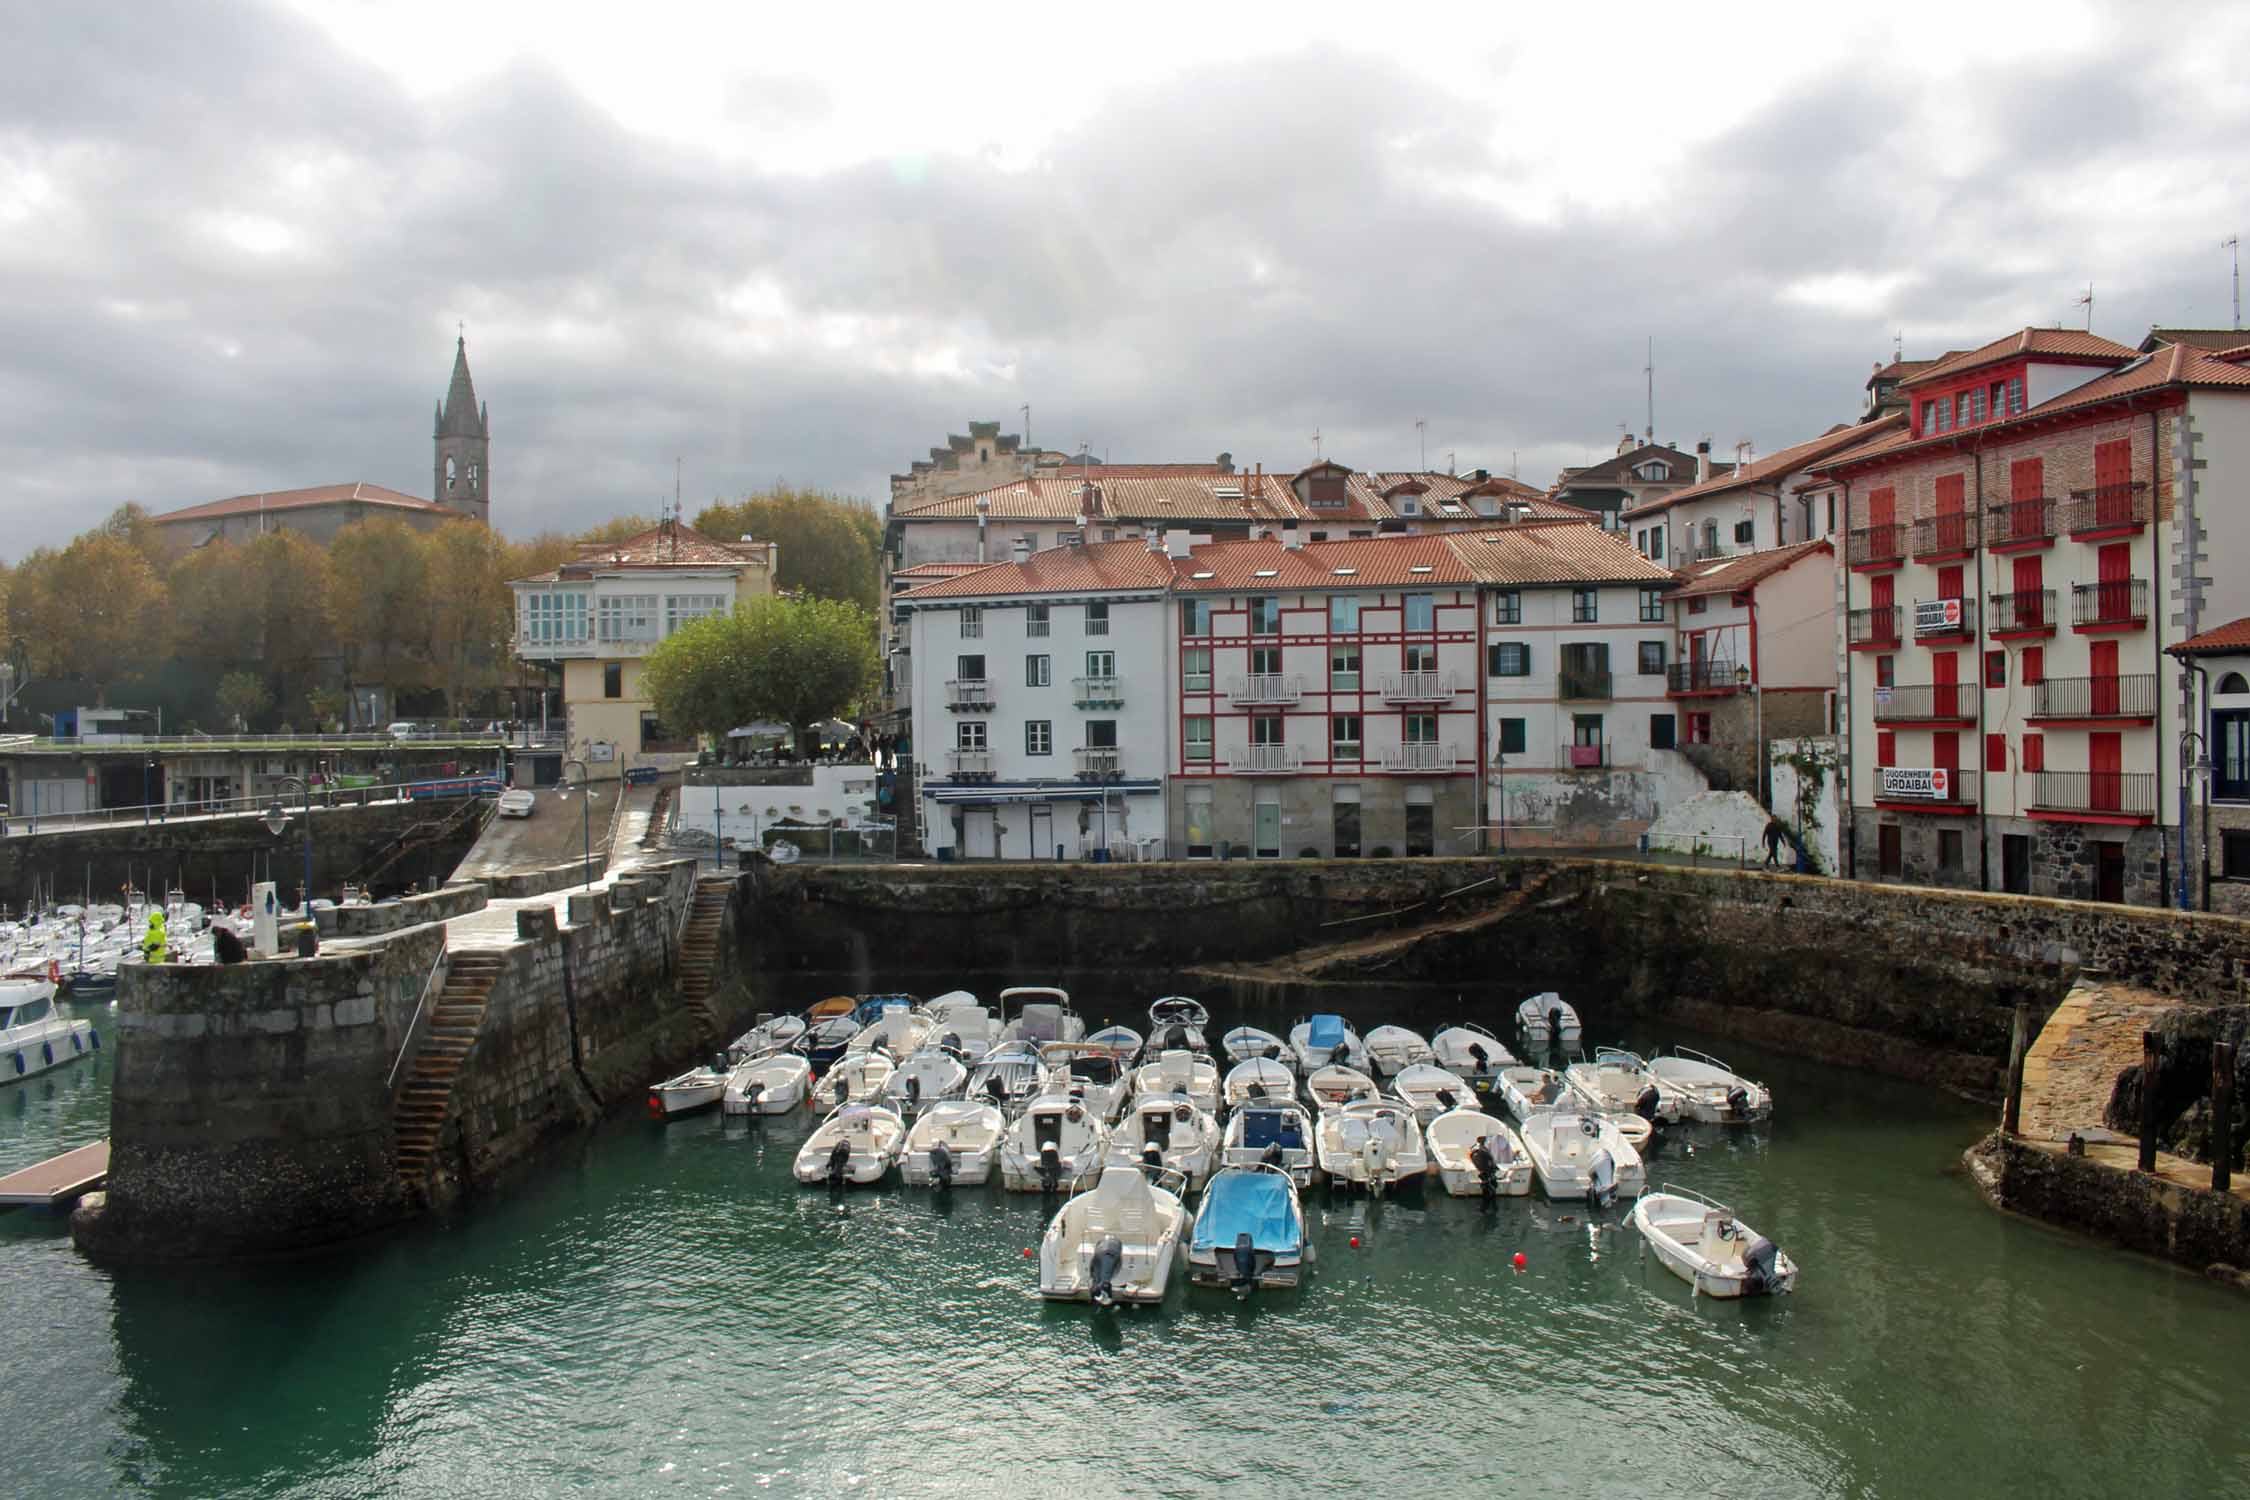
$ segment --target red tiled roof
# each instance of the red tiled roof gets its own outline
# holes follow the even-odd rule
[[[1692,482],[1697,466],[1697,457],[1668,446],[1644,443],[1591,465],[1565,470],[1559,488],[1565,485],[1593,488],[1608,488],[1647,483],[1631,473],[1634,468],[1652,458],[1662,458],[1672,467],[1674,479],[1660,482]],[[1732,466],[1713,463],[1713,474]]]
[[[1349,474],[1344,504],[1314,508],[1299,499],[1289,476],[1273,473],[1220,472],[1215,466],[1149,466],[1124,473],[1124,466],[1098,466],[1085,475],[1071,469],[1017,480],[975,492],[893,506],[892,520],[972,519],[982,512],[992,522],[1073,521],[1083,513],[1096,522],[1241,524],[1280,519],[1320,522],[1381,522],[1399,518],[1398,508],[1384,497],[1410,481],[1420,486],[1420,515],[1406,519],[1479,520],[1475,506],[1461,497],[1470,493],[1524,499],[1538,514],[1579,520],[1585,513],[1546,499],[1539,491],[1511,480],[1431,473],[1347,471],[1340,465],[1327,466]],[[1082,492],[1092,486],[1091,505]]]
[[[1814,539],[1809,541],[1694,565],[1679,572],[1680,586],[1676,593],[1683,597],[1737,592],[1755,587],[1757,583],[1792,566],[1800,560],[1821,553],[1833,555],[1833,545],[1826,539]]]
[[[1944,358],[1900,382],[1903,389],[1939,381],[1991,363],[2030,355],[2074,362],[2093,360],[2123,361],[2135,357],[2136,350],[2090,332],[2048,328],[2028,327],[1973,350]]]
[[[662,524],[620,541],[579,543],[577,556],[542,574],[510,581],[517,583],[542,582],[588,578],[598,573],[626,570],[704,569],[774,563],[774,542],[724,543],[704,535],[682,522],[668,528]]]
[[[2168,648],[2169,654],[2182,657],[2200,655],[2231,654],[2250,654],[2250,617],[2235,620],[2206,631]]]
[[[1161,590],[1171,581],[1171,562],[1160,553],[1151,553],[1143,541],[1134,540],[1044,549],[1024,560],[976,566],[971,571],[918,586],[910,594],[916,603],[932,599],[1002,597],[1034,594]]]
[[[2215,352],[2232,349],[2245,343],[2246,334],[2243,330],[2168,328],[2152,326],[2139,347],[2140,352],[2149,353],[2166,344],[2185,344]]]
[[[954,576],[992,565],[990,562],[960,561],[926,561],[895,570],[891,576],[894,581],[902,579],[929,579]]]
[[[1623,513],[1629,521],[1657,514],[1689,501],[1713,496],[1738,488],[1776,480],[1821,461],[1890,436],[1907,425],[1903,411],[1865,424],[1842,424],[1817,437],[1754,460],[1749,466],[1682,489],[1663,494]]]
[[[1278,539],[1216,541],[1192,547],[1189,558],[1171,561],[1175,589],[1185,593],[1397,587],[1475,583],[1474,575],[1447,546],[1451,534],[1396,534],[1376,538],[1308,543],[1291,548]]]
[[[1064,456],[1059,465],[1041,465],[1041,467],[1055,467],[1070,477],[1076,477],[1082,469],[1087,476],[1097,481],[1107,478],[1157,479],[1166,478],[1244,478],[1243,471],[1223,467],[1215,463],[1154,463],[1140,464],[1095,462],[1085,465],[1074,456]]]
[[[1533,521],[1484,531],[1447,533],[1443,536],[1481,583],[1505,585],[1572,583],[1610,583],[1671,584],[1671,571],[1641,555],[1625,537],[1585,521],[1567,522]]]
[[[347,503],[425,513],[462,514],[444,506],[363,481],[276,492],[247,494],[167,512],[152,518],[159,524],[222,519],[235,516]]]

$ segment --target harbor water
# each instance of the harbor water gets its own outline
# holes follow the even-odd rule
[[[1756,1130],[1679,1129],[1651,1160],[1650,1173],[1726,1200],[1803,1267],[1795,1296],[1750,1304],[1700,1300],[1642,1251],[1623,1215],[1530,1197],[1486,1205],[1423,1191],[1376,1203],[1313,1189],[1306,1201],[1319,1259],[1304,1288],[1237,1301],[1225,1291],[1177,1288],[1163,1306],[1106,1313],[1039,1302],[1030,1259],[1048,1213],[1035,1195],[798,1188],[788,1166],[811,1121],[617,1119],[455,1217],[296,1262],[183,1270],[101,1271],[74,1254],[60,1216],[0,1215],[0,1321],[13,1345],[0,1399],[13,1493],[44,1496],[875,1495],[1422,1495],[1465,1484],[1509,1495],[1997,1496],[2250,1494],[2250,1301],[2196,1276],[1989,1211],[1957,1165],[1990,1112],[1924,1089],[1705,1042],[1778,1093],[1777,1120]],[[104,1133],[108,1055],[0,1092],[0,1171]],[[1089,1021],[1138,1019],[1145,1002],[1090,982],[1074,987]],[[1587,1013],[1588,1040],[1653,1046],[1700,1039],[1605,1026],[1595,997],[1572,996]],[[1371,990],[1348,1005],[1363,1020],[1430,1010]]]

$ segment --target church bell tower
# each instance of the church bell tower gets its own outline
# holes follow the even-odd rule
[[[434,437],[434,473],[432,499],[489,526],[489,436],[488,413],[478,402],[466,359],[464,337],[457,339],[456,356],[447,393],[437,413]]]

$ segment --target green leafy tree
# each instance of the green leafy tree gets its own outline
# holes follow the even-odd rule
[[[234,671],[220,679],[215,695],[218,706],[230,724],[244,728],[254,727],[259,717],[272,705],[273,697],[263,680],[251,671]]]
[[[732,502],[715,503],[696,516],[694,528],[717,540],[731,542],[746,534],[779,545],[777,584],[786,590],[853,603],[872,613],[879,603],[882,524],[872,508],[854,498],[782,486]]]
[[[347,664],[347,687],[354,676],[364,678],[370,673],[395,694],[423,685],[431,605],[428,560],[419,535],[403,523],[385,519],[360,522],[341,531],[329,546],[328,615]]]
[[[99,530],[81,536],[59,551],[41,548],[23,561],[14,582],[10,604],[11,629],[28,645],[32,670],[43,676],[75,677],[91,685],[97,707],[105,703],[109,686],[159,665],[167,655],[161,640],[167,593],[163,580],[144,554],[124,538]]]
[[[864,610],[844,601],[806,598],[762,598],[743,603],[731,614],[707,618],[685,627],[658,646],[644,661],[643,680],[663,722],[676,730],[722,736],[735,727],[761,718],[791,724],[799,746],[812,745],[811,725],[854,707],[877,681],[879,661],[870,620]]]

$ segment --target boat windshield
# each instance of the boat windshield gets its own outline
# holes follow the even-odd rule
[[[51,1009],[51,1002],[43,999],[23,1003],[13,1008],[12,1018],[0,1021],[0,1025],[23,1025],[42,1019],[48,1015]]]
[[[0,1006],[0,1029],[6,1029],[13,1025],[13,1007]]]

